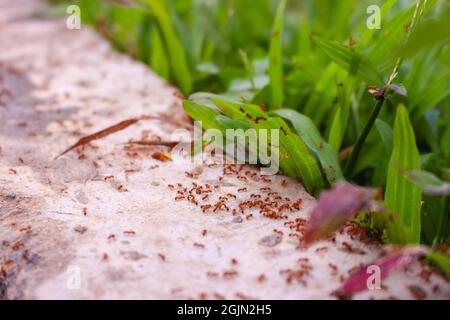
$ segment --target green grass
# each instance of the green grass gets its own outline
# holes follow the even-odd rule
[[[283,69],[282,42],[284,19],[284,15],[286,4],[286,0],[281,0],[277,10],[276,16],[271,36],[272,37],[269,50],[269,84],[271,95],[271,101],[270,106],[273,108],[279,108],[283,106],[283,100],[284,96],[283,87]]]
[[[403,170],[420,170],[420,161],[413,130],[410,123],[408,113],[406,109],[403,105],[399,105],[397,108],[393,134],[393,146],[387,174],[387,178],[385,200],[387,205],[394,213],[396,223],[388,227],[388,239],[395,243],[420,243],[420,231],[421,227],[420,214],[421,190],[404,176]]]
[[[338,5],[335,0],[258,0],[135,0],[123,5],[113,1],[80,0],[83,23],[93,26],[114,43],[119,50],[125,51],[149,65],[160,75],[179,87],[186,96],[196,93],[192,99],[184,102],[185,110],[192,118],[203,121],[204,127],[222,129],[239,127],[251,127],[257,130],[284,127],[287,133],[281,140],[281,167],[285,174],[301,179],[310,193],[315,194],[343,179],[361,185],[385,189],[385,204],[396,218],[384,230],[388,242],[437,244],[450,243],[449,200],[445,194],[421,194],[423,183],[411,180],[410,170],[428,172],[444,183],[450,180],[450,31],[450,3],[445,0],[416,1],[406,0],[341,0]],[[381,30],[366,28],[366,7],[377,3],[381,8]],[[258,123],[250,121],[239,111],[240,106],[248,113],[268,119]],[[376,94],[385,93],[378,102],[368,90],[370,85]]]

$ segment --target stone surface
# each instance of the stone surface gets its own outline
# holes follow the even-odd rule
[[[64,21],[45,18],[47,7],[38,1],[0,1],[0,159],[0,299],[170,299],[193,298],[333,299],[332,293],[353,268],[370,261],[379,255],[380,247],[374,244],[366,245],[345,231],[337,235],[334,241],[322,241],[304,249],[298,247],[298,231],[315,202],[296,181],[280,176],[262,179],[257,168],[196,164],[179,155],[173,154],[173,161],[162,162],[150,157],[156,151],[168,151],[165,147],[127,146],[127,141],[158,138],[171,140],[175,125],[153,120],[144,121],[54,160],[57,155],[84,135],[92,133],[128,118],[144,115],[164,115],[175,121],[184,119],[176,91],[143,65],[113,51],[107,42],[85,27],[80,30],[66,30]],[[443,278],[433,273],[425,280],[426,267],[416,263],[405,271],[394,274],[383,282],[383,290],[365,292],[355,295],[359,299],[393,297],[411,299],[419,286],[427,298],[450,299],[450,288]],[[300,206],[281,220],[265,217],[256,210],[246,209],[243,215],[231,212],[243,201],[251,200],[253,193],[267,198],[269,192],[275,192]],[[192,189],[193,183],[213,190],[205,200],[194,192],[198,206],[185,199],[176,200],[183,188]],[[213,212],[213,207],[203,214],[201,205],[215,204],[222,195],[227,206]]]

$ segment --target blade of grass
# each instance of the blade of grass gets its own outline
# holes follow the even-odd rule
[[[406,177],[417,186],[422,189],[425,194],[432,195],[445,195],[450,196],[450,183],[442,180],[437,177],[437,176],[430,172],[424,171],[413,170],[405,172]]]
[[[449,43],[450,39],[450,28],[448,28],[448,22],[450,18],[450,10],[447,6],[447,10],[444,10],[437,19],[433,19],[426,21],[419,26],[418,26],[413,35],[409,38],[407,42],[400,50],[400,54],[407,58],[411,57],[421,50],[427,49],[441,43]]]
[[[355,60],[355,54],[360,55],[360,60],[358,64],[357,75],[368,82],[373,85],[378,85],[383,83],[383,79],[377,69],[370,60],[363,56],[354,49],[336,42],[331,41],[321,37],[314,35],[310,35],[311,38],[314,44],[315,44],[324,52],[326,56],[337,64],[345,70],[350,70],[352,64]]]
[[[437,264],[440,269],[445,272],[446,275],[450,277],[450,257],[447,255],[443,253],[435,251],[428,254],[427,253],[427,258],[429,259],[433,262]]]
[[[432,83],[429,83],[426,88],[417,93],[414,92],[411,96],[410,101],[413,112],[413,118],[417,119],[421,116],[427,111],[435,106],[440,102],[450,96],[450,73],[439,78],[438,79],[434,78]]]
[[[424,194],[423,199],[424,204],[422,208],[421,228],[423,239],[421,237],[421,242],[430,245],[434,245],[443,242],[449,234],[450,228],[448,221],[448,215],[449,209],[448,205],[450,201],[447,201],[448,197],[440,196],[441,197],[431,196]]]
[[[320,162],[327,178],[328,182],[332,185],[343,179],[343,177],[336,152],[333,149],[322,137],[318,129],[310,118],[293,110],[285,109],[275,110],[274,113],[292,124],[297,133],[303,140],[311,151],[313,152]]]
[[[337,83],[337,89],[339,105],[336,113],[331,124],[328,141],[335,151],[339,151],[343,140],[345,135],[349,120],[351,103],[351,98],[355,85],[355,75],[358,69],[359,61],[360,61],[358,56],[355,56],[354,62],[352,62],[349,73],[346,83]]]
[[[320,77],[315,84],[314,88],[311,94],[304,107],[302,107],[302,113],[309,117],[313,120],[315,124],[319,125],[323,119],[330,110],[333,105],[333,101],[336,97],[336,88],[335,84],[336,80],[336,74],[339,68],[334,62],[330,62],[320,75]]]
[[[155,72],[159,75],[165,79],[168,79],[170,74],[169,67],[169,63],[167,60],[167,54],[162,40],[160,36],[159,32],[156,28],[152,28],[150,36],[151,40],[150,65]]]
[[[212,108],[207,106],[202,105],[192,101],[186,100],[183,103],[183,107],[187,114],[192,118],[197,121],[202,121],[202,127],[204,130],[211,129],[218,129],[224,132],[225,128],[220,123],[216,121],[216,117],[221,114]]]
[[[272,35],[269,52],[269,73],[271,97],[271,107],[275,108],[282,107],[283,103],[284,94],[283,89],[283,74],[282,51],[282,47],[283,19],[284,14],[286,5],[286,0],[281,0],[278,7],[272,32]]]
[[[352,59],[350,63],[346,82],[337,82],[337,89],[339,105],[338,109],[333,119],[331,126],[329,140],[330,145],[337,151],[339,151],[347,129],[351,108],[351,100],[356,84],[356,77],[361,64],[362,56],[355,51],[352,56]]]
[[[261,110],[259,106],[250,104],[235,103],[218,99],[213,99],[213,101],[219,109],[220,109],[229,117],[236,120],[249,120],[253,128],[258,129],[271,129],[280,130],[279,162],[280,166],[286,174],[301,179],[307,191],[314,195],[318,193],[323,186],[323,181],[319,166],[317,162],[309,152],[307,147],[302,139],[291,131],[289,127],[281,118],[275,117],[271,117]]]
[[[256,91],[256,87],[254,79],[255,74],[253,66],[253,64],[249,61],[247,53],[244,50],[240,49],[239,52],[240,55],[245,68],[246,69],[247,75],[251,84],[253,92],[254,91]]]
[[[157,0],[146,0],[145,2],[151,10],[151,12],[157,20],[159,26],[165,42],[169,56],[172,73],[183,94],[189,94],[192,90],[192,79],[185,52],[172,23],[170,15],[165,5],[165,1]]]
[[[403,105],[398,105],[393,134],[393,150],[388,169],[385,199],[386,204],[394,213],[397,220],[392,222],[388,227],[387,232],[388,240],[393,243],[420,243],[421,222],[420,220],[421,206],[421,190],[411,182],[403,175],[402,170],[420,170],[420,160],[413,129],[410,122],[407,110]],[[396,232],[400,229],[405,232]]]
[[[393,146],[393,135],[391,127],[384,121],[380,119],[376,119],[375,124],[381,139],[385,147],[388,154],[389,156],[392,152]]]

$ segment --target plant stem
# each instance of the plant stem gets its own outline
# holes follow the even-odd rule
[[[381,109],[384,103],[384,98],[381,98],[377,103],[374,108],[362,132],[359,136],[355,145],[347,161],[344,171],[345,176],[349,178],[351,175],[362,148],[369,133],[374,124],[375,120],[376,120]]]

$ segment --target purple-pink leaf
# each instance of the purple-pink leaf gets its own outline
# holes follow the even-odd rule
[[[378,280],[380,281],[388,276],[393,272],[401,269],[409,265],[427,252],[427,248],[425,247],[413,246],[415,247],[392,247],[387,249],[382,257],[368,264],[363,266],[349,277],[345,283],[337,290],[333,294],[341,299],[350,299],[354,293],[364,291],[375,285],[374,281]]]
[[[339,228],[343,224],[350,219],[354,218],[357,213],[364,210],[379,211],[381,206],[376,199],[379,194],[377,189],[366,188],[353,185],[344,181],[337,183],[333,189],[321,193],[316,206],[312,211],[310,217],[303,239],[307,244],[325,237]]]
[[[442,180],[432,173],[430,172],[415,170],[405,171],[405,176],[412,182],[422,189],[425,194],[437,196],[443,195],[444,196],[450,196],[450,183]]]
[[[404,86],[400,85],[391,84],[389,87],[389,89],[393,92],[402,96],[407,96],[407,91]]]

